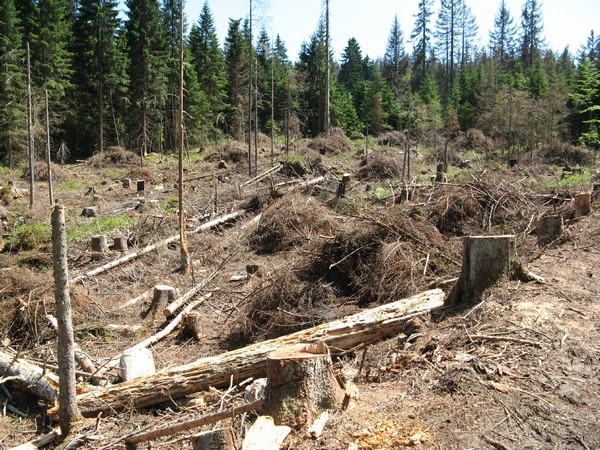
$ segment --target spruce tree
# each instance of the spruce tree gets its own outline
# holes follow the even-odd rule
[[[515,51],[516,27],[513,19],[509,11],[506,6],[506,0],[501,0],[500,7],[495,17],[494,28],[489,32],[490,48],[492,53],[492,57],[499,61],[500,65],[503,69],[508,69],[515,56]]]
[[[402,81],[408,69],[408,57],[405,50],[404,41],[404,36],[398,20],[397,14],[394,18],[387,42],[386,51],[383,58],[382,65],[382,75],[392,88],[394,92],[399,93],[404,90]]]
[[[541,57],[541,51],[545,43],[542,38],[543,24],[541,8],[541,4],[539,0],[526,0],[522,10],[521,19],[521,62],[526,69],[533,67],[535,60]]]
[[[413,69],[415,74],[413,82],[414,86],[419,86],[426,75],[427,71],[427,64],[429,52],[431,51],[430,44],[431,39],[430,20],[433,13],[432,10],[433,0],[419,0],[418,11],[415,17],[415,23],[411,38],[414,44],[413,51]]]
[[[229,24],[228,33],[225,40],[225,57],[227,77],[227,100],[228,106],[226,116],[231,135],[236,139],[241,141],[245,140],[244,136],[245,114],[248,109],[248,89],[249,77],[248,56],[248,41],[245,36],[241,27],[241,20],[236,20],[230,19]]]
[[[124,119],[125,113],[123,100],[126,94],[127,81],[126,66],[126,55],[123,50],[124,46],[121,21],[119,17],[118,2],[114,0],[81,0],[75,15],[74,33],[77,37],[72,46],[74,57],[74,74],[73,79],[76,89],[75,97],[69,123],[71,132],[69,146],[78,153],[87,150],[83,147],[95,142],[94,149],[100,151],[111,145],[122,145],[122,135],[124,131]]]
[[[131,108],[129,134],[132,146],[138,149],[142,159],[149,151],[158,149],[157,143],[162,142],[162,125],[164,121],[164,111],[167,93],[166,48],[164,31],[161,25],[159,4],[157,0],[127,0],[129,15],[126,25],[126,32],[130,64],[129,73],[130,84],[129,97]]]
[[[13,0],[4,0],[0,6],[0,105],[2,105],[0,109],[0,162],[5,162],[12,168],[24,156],[27,145],[26,124],[26,108],[22,100],[25,94],[26,86],[24,67],[23,61],[24,57],[21,30],[17,13]]]

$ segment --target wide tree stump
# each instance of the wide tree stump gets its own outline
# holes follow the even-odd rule
[[[265,404],[262,412],[272,417],[276,425],[286,425],[296,429],[310,426],[323,411],[332,410],[339,407],[344,397],[344,392],[337,380],[334,373],[331,358],[324,343],[322,345],[325,349],[325,353],[314,353],[307,351],[307,345],[298,345],[288,346],[271,353],[267,358],[267,384]]]
[[[600,183],[594,183],[592,187],[591,198],[591,203],[596,204],[596,203],[600,202]]]
[[[98,253],[104,253],[108,252],[109,249],[107,241],[107,237],[104,235],[95,235],[97,236],[92,236],[91,241],[91,247],[93,252]]]
[[[128,243],[127,238],[123,237],[115,237],[113,241],[113,248],[115,251],[122,252],[126,252],[128,249]]]
[[[147,313],[150,314],[155,315],[157,311],[162,310],[171,302],[177,298],[177,292],[175,288],[167,285],[155,285],[154,288],[152,301]]]
[[[81,216],[86,218],[95,217],[97,216],[97,207],[95,206],[90,206],[88,207],[84,207],[81,213]]]
[[[591,214],[591,196],[589,192],[585,193],[576,194],[574,198],[574,209],[576,218],[585,216]]]
[[[145,180],[141,179],[140,179],[136,181],[136,184],[137,192],[143,192],[145,189]]]
[[[563,232],[564,225],[562,216],[558,215],[559,216],[547,216],[543,217],[538,221],[537,228],[537,243],[540,248],[547,245],[561,235]]]
[[[500,235],[498,236],[475,236],[465,237],[463,241],[463,248],[462,267],[460,276],[447,298],[446,304],[454,304],[463,303],[470,304],[476,302],[484,291],[493,285],[503,277],[510,275],[515,258],[515,235]]]
[[[129,178],[125,178],[122,180],[122,184],[123,188],[130,188],[131,186],[131,179]]]
[[[231,428],[223,428],[204,432],[193,436],[191,440],[192,446],[192,450],[235,450]]]

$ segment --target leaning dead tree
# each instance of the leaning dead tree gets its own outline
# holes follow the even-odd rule
[[[314,344],[321,341],[329,347],[332,355],[352,349],[358,345],[372,342],[400,333],[408,319],[428,312],[444,304],[444,293],[439,289],[434,289],[394,302],[360,312],[354,315],[278,338],[258,343],[219,355],[202,358],[182,366],[165,369],[150,377],[143,377],[102,390],[83,394],[77,397],[79,407],[85,417],[96,417],[99,413],[110,414],[129,408],[140,408],[154,405],[213,387],[229,386],[232,378],[238,382],[254,377],[264,376],[266,371],[266,360],[268,355],[277,349],[301,343]],[[48,415],[55,416],[58,411],[54,408],[48,411]]]

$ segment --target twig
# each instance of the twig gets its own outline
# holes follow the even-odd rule
[[[481,307],[487,301],[483,300],[480,302],[472,308],[471,309],[470,311],[463,316],[463,319],[465,319],[472,313]]]
[[[260,399],[240,406],[232,408],[185,422],[165,427],[152,430],[129,437],[124,441],[128,444],[134,444],[151,440],[170,435],[208,424],[213,423],[261,408],[265,400]]]
[[[485,435],[482,435],[482,437],[487,443],[491,445],[495,448],[499,450],[512,450],[511,448],[504,444],[489,437]]]
[[[505,341],[523,344],[530,345],[540,348],[543,348],[543,344],[540,342],[528,340],[506,336],[501,336],[479,335],[471,335],[468,337],[472,340],[478,340],[501,341]]]

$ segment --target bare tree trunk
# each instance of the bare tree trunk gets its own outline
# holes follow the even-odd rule
[[[48,184],[49,192],[49,196],[50,206],[54,206],[54,199],[52,178],[51,159],[50,127],[48,93],[45,89],[45,105],[46,127],[46,148],[47,170]]]
[[[331,126],[330,107],[330,31],[329,8],[329,0],[325,0],[325,5],[326,9],[325,11],[326,17],[325,21],[326,27],[326,56],[325,62],[326,74],[325,81],[326,79],[325,96],[325,131],[327,138],[329,135]]]
[[[248,175],[252,177],[252,111],[253,89],[253,72],[252,43],[253,39],[252,30],[252,24],[253,2],[250,0],[249,9],[249,76],[248,107]]]
[[[81,419],[81,415],[78,408],[76,398],[76,385],[74,351],[75,346],[72,323],[68,276],[67,253],[64,206],[57,206],[53,209],[52,218],[52,233],[56,312],[58,328],[58,354],[59,376],[59,418],[61,433],[64,437],[70,433],[73,423]]]
[[[178,189],[179,211],[180,250],[180,271],[184,274],[189,274],[191,265],[189,252],[187,243],[186,232],[183,186],[183,177],[184,129],[184,101],[183,97],[184,91],[184,36],[184,16],[183,12],[184,6],[184,0],[180,0],[180,56],[179,79],[179,124],[180,128],[179,139],[179,172]]]
[[[34,132],[32,100],[31,83],[30,47],[29,46],[29,42],[27,42],[27,105],[28,127],[28,157],[29,179],[29,208],[33,208],[34,202],[34,191],[35,187],[34,182],[34,168],[35,164],[34,145]]]

